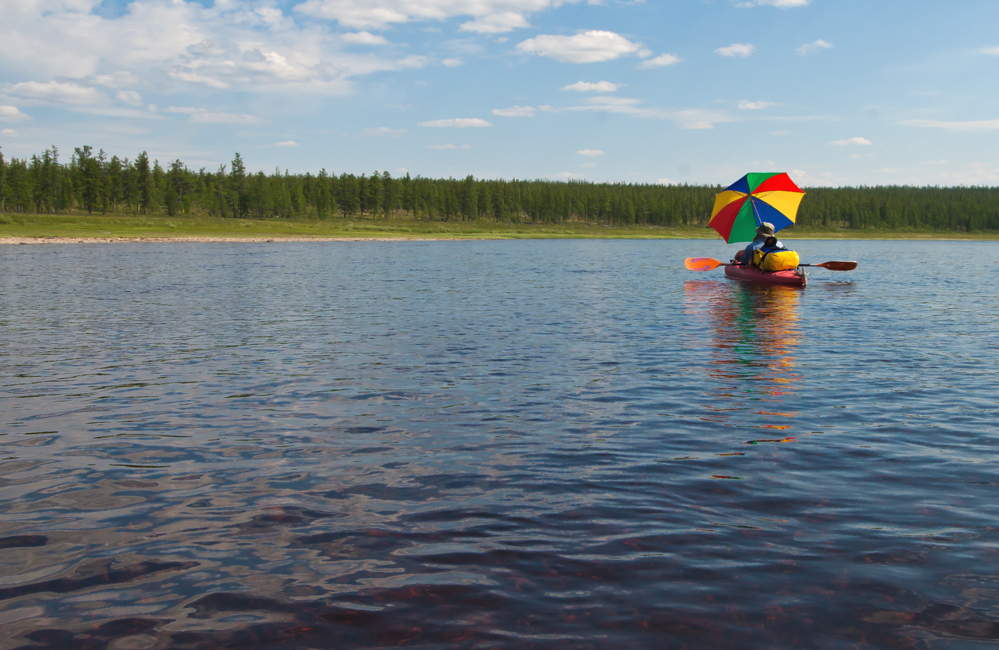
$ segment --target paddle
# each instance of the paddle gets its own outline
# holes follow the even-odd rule
[[[685,266],[688,270],[695,271],[705,271],[712,270],[720,266],[728,266],[732,264],[725,264],[713,258],[687,258],[685,261]]]
[[[712,270],[720,266],[736,266],[733,264],[726,264],[715,259],[711,258],[687,258],[685,261],[685,266],[688,270],[697,271],[705,271]],[[848,271],[853,270],[858,267],[858,262],[834,261],[814,264],[800,264],[800,266],[811,267],[820,267],[835,271]]]
[[[846,261],[831,261],[817,264],[801,264],[798,266],[815,267],[821,267],[835,271],[848,271],[856,269],[858,265],[858,262]]]

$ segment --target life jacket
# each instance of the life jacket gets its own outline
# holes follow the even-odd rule
[[[785,248],[775,241],[774,243],[768,243],[754,252],[752,263],[753,266],[763,271],[772,271],[789,270],[797,268],[800,262],[799,255],[794,251]]]

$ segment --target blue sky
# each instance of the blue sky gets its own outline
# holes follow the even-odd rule
[[[576,178],[596,181],[728,184],[747,171],[788,171],[800,185],[998,185],[999,169],[999,4],[994,0],[938,1],[770,0],[653,1],[453,0],[310,0],[243,2],[232,0],[14,0],[0,3],[0,143],[7,158],[30,155],[54,144],[67,156],[84,143],[130,158],[144,149],[163,162],[178,158],[194,167],[216,168],[238,150],[251,170],[329,171],[490,178]]]

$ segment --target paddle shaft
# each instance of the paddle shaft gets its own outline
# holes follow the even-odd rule
[[[839,271],[849,271],[857,268],[857,262],[832,261],[816,264],[799,264],[799,266],[812,267],[820,267],[828,269],[826,270]]]
[[[712,258],[686,258],[685,265],[688,270],[699,271],[708,271],[723,266],[741,266],[740,264],[724,263]],[[830,261],[816,264],[799,264],[800,267],[820,267],[835,271],[848,271],[857,268],[857,262]],[[695,268],[699,262],[703,262],[702,268]]]

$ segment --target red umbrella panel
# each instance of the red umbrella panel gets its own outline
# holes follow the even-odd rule
[[[776,232],[795,222],[797,211],[804,194],[785,173],[749,173],[717,195],[709,225],[721,235],[727,243],[749,241],[755,237],[757,227],[764,222],[772,223]]]

